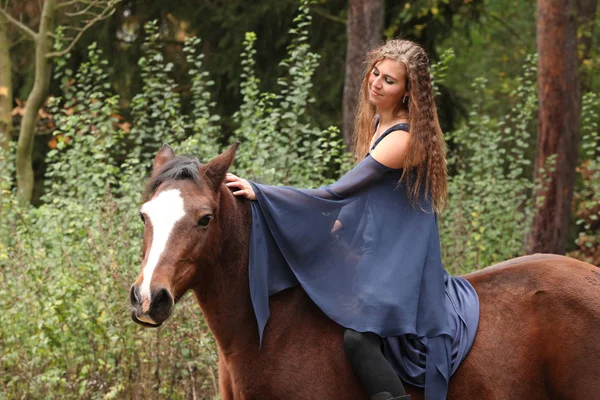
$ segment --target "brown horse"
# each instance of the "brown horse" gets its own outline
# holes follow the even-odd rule
[[[152,327],[161,325],[170,315],[177,300],[189,289],[193,291],[218,344],[220,390],[224,399],[367,399],[345,358],[342,341],[343,328],[327,318],[298,286],[270,297],[271,316],[259,350],[257,327],[249,293],[248,255],[251,215],[248,201],[235,198],[222,181],[233,159],[236,145],[207,164],[177,158],[167,145],[157,155],[141,214],[145,224],[142,272],[131,289],[132,318],[135,322]],[[471,351],[450,381],[449,399],[599,399],[600,393],[600,268],[561,255],[537,254],[510,260],[465,276],[479,294],[481,315],[477,336]],[[422,399],[421,389],[408,387],[414,399]]]

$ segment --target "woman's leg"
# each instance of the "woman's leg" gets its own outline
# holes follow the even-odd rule
[[[405,391],[401,381],[393,368],[384,357],[381,349],[382,339],[376,334],[371,332],[361,333],[347,328],[344,333],[344,349],[353,369],[370,397],[387,392],[393,397],[397,397],[405,395]]]

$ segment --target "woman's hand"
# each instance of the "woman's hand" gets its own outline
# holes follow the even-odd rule
[[[331,233],[333,234],[336,233],[342,229],[343,225],[340,220],[336,220],[330,232]]]
[[[241,178],[231,173],[227,173],[225,177],[226,186],[233,189],[233,194],[236,196],[243,196],[250,200],[256,200],[256,196],[254,191],[252,187],[247,180]],[[240,189],[235,191],[235,188]]]

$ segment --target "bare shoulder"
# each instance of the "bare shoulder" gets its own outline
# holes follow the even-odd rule
[[[372,150],[371,155],[375,160],[389,168],[397,169],[402,167],[407,152],[410,147],[410,142],[411,138],[409,132],[402,130],[395,130],[384,137],[374,150]]]

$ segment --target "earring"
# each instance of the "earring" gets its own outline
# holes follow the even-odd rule
[[[403,104],[407,104],[408,96],[405,94],[402,101]]]

